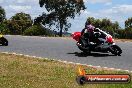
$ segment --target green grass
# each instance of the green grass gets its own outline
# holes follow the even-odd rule
[[[78,65],[68,64],[63,63],[51,60],[39,59],[35,58],[31,58],[22,56],[18,56],[9,54],[0,54],[0,88],[132,88],[132,82],[129,84],[87,84],[83,86],[81,86],[77,84],[75,78],[76,80]],[[90,74],[126,74],[126,72],[113,71],[109,71],[101,69],[95,69],[84,66],[84,68],[87,68],[87,73]]]

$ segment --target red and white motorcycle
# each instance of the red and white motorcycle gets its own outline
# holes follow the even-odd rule
[[[85,49],[84,46],[83,41],[81,41],[80,37],[81,39],[81,32],[74,32],[72,35],[73,39],[77,41],[77,45],[80,50],[84,52],[90,53],[91,51],[96,52],[106,52],[104,53],[109,52],[113,53],[112,54],[120,56],[122,52],[121,48],[117,45],[115,44],[114,40],[111,35],[105,32],[98,28],[96,28],[97,32],[94,32],[94,37],[96,37],[100,42],[100,43],[98,46],[96,42],[90,42],[90,46],[89,44]],[[78,45],[79,44],[81,45]]]

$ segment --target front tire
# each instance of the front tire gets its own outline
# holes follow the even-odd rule
[[[118,56],[116,55],[121,56],[122,51],[120,47],[116,45],[114,45],[110,47],[110,52],[115,55]]]
[[[84,44],[81,38],[80,39],[76,44],[80,50],[84,52],[84,53],[88,53],[89,55],[90,51],[89,47],[85,48],[84,49]],[[78,45],[78,43],[80,44],[82,45]]]

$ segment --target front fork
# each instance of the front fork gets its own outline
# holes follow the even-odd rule
[[[112,50],[113,50],[111,46],[116,45],[115,43],[112,43],[109,47],[110,52]]]

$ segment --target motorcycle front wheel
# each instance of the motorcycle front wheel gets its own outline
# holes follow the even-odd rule
[[[120,47],[116,45],[114,45],[110,47],[110,52],[115,55],[118,56],[116,55],[121,56],[122,51]]]

